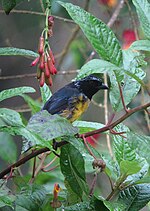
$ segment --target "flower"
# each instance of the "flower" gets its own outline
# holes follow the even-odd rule
[[[134,31],[131,29],[127,29],[125,30],[124,30],[122,35],[123,39],[123,46],[122,47],[124,50],[129,48],[132,43],[136,40],[136,36]]]

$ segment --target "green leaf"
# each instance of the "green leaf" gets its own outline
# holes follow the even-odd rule
[[[128,105],[133,99],[136,96],[140,89],[141,85],[143,82],[142,81],[146,74],[145,73],[145,72],[140,68],[146,65],[143,55],[138,52],[133,52],[133,51],[129,49],[130,50],[123,51],[123,55],[124,73],[124,78],[122,81],[122,93],[124,98],[125,104],[126,105]],[[117,83],[115,74],[110,73],[110,79],[111,83],[110,96],[111,103],[115,111],[119,111],[124,108],[123,107],[121,99],[120,94],[118,87],[118,83]]]
[[[150,39],[150,3],[146,0],[132,0],[133,3],[136,8],[136,9],[139,19],[141,25],[144,33],[147,38]]]
[[[79,132],[81,133],[85,133],[91,131],[99,129],[105,126],[103,125],[105,124],[103,124],[96,122],[81,121],[75,121],[74,123],[73,121],[73,126],[78,127],[79,128]]]
[[[16,96],[18,96],[24,93],[31,93],[35,92],[35,89],[31,87],[29,87],[23,86],[25,87],[19,87],[10,89],[4,90],[0,92],[0,101],[2,101],[9,98]]]
[[[120,192],[119,197],[119,202],[123,203],[126,207],[123,211],[138,211],[142,209],[150,200],[150,184],[141,184],[133,186],[127,188]]]
[[[122,64],[122,51],[119,42],[110,28],[108,28],[106,24],[89,13],[82,9],[78,6],[76,6],[70,3],[67,3],[59,2],[68,12],[71,17],[80,27],[94,48],[100,56],[101,58],[114,64],[117,66],[121,66]]]
[[[102,73],[109,72],[107,73],[115,71],[120,72],[123,70],[112,63],[109,62],[104,60],[98,59],[94,59],[88,62],[84,65],[82,67],[80,71],[78,72],[77,79],[79,79],[91,74],[96,73]]]
[[[26,128],[31,132],[32,132],[38,135],[42,138],[46,140],[51,140],[59,137],[66,136],[73,136],[78,133],[78,129],[77,128],[72,126],[72,125],[67,119],[63,118],[56,114],[54,115],[49,114],[46,110],[43,110],[39,112],[31,117]]]
[[[6,14],[8,15],[12,9],[16,6],[16,0],[2,0],[2,6]]]
[[[21,56],[35,58],[39,56],[39,54],[34,52],[30,50],[16,48],[10,47],[3,47],[5,48],[0,48],[0,56]]]
[[[43,208],[42,207],[44,204],[47,197],[47,192],[44,187],[35,185],[27,185],[29,186],[25,187],[24,188],[17,196],[16,202],[16,206],[18,206],[27,210],[38,211],[39,211]]]
[[[31,108],[32,114],[34,114],[40,111],[41,109],[41,103],[35,100],[34,100],[30,97],[28,95],[23,94],[19,96],[22,96],[27,104],[28,104],[29,108]]]
[[[125,207],[122,203],[110,201],[103,201],[103,202],[108,209],[109,207],[109,211],[123,211]]]
[[[5,186],[5,181],[4,183],[2,179],[0,182],[0,190],[1,188],[0,193],[0,208],[7,206],[13,207],[13,202],[15,201],[15,197],[12,193],[11,195],[11,191]]]
[[[64,146],[61,148],[60,162],[61,170],[66,180],[70,186],[73,192],[74,191],[82,200],[83,194],[86,196],[88,194],[88,190],[86,182],[85,174],[84,161],[82,156],[80,153],[73,145],[69,144]]]
[[[11,163],[15,162],[17,158],[17,147],[13,140],[12,136],[8,135],[10,134],[4,133],[1,132],[0,135],[0,155],[1,159],[3,159],[5,161],[10,164]]]
[[[139,155],[139,156],[143,157],[148,161],[146,162],[150,163],[150,155],[149,151],[150,147],[150,137],[148,136],[144,136],[146,135],[136,133],[131,131],[130,130],[127,134],[128,142],[129,146],[134,149],[136,149],[136,151]]]
[[[15,126],[24,126],[22,122],[22,120],[18,112],[17,112],[13,110],[4,108],[0,108],[0,117],[4,122],[6,124],[2,124],[2,126],[8,124],[6,125]]]
[[[137,50],[146,51],[150,51],[150,40],[138,40],[134,42],[133,42],[131,46],[130,45],[130,49]]]
[[[49,99],[52,95],[52,94],[48,86],[44,83],[44,86],[42,87],[40,87],[41,95],[43,104],[45,104]]]
[[[116,159],[120,165],[121,161],[125,160],[130,161],[135,161],[136,159],[136,155],[134,149],[131,149],[128,143],[128,140],[123,137],[119,135],[113,135],[113,141],[114,141],[113,143],[114,151]],[[117,132],[125,132],[125,133],[129,131],[129,130],[125,125],[121,124],[117,126],[113,129]]]
[[[132,161],[124,160],[120,162],[120,170],[122,175],[126,175],[126,176],[130,175],[135,174],[141,170],[141,167],[140,167],[138,162],[136,161]]]

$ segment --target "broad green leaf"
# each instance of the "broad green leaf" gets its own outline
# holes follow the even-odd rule
[[[139,156],[143,157],[148,161],[146,162],[150,163],[150,155],[149,151],[150,147],[150,137],[148,136],[144,136],[146,135],[136,133],[131,131],[130,130],[127,134],[128,140],[128,144],[129,144],[131,148],[136,149],[136,151],[139,155]]]
[[[145,177],[135,182],[137,184],[142,184],[146,183],[150,184],[150,175],[149,177]]]
[[[0,119],[1,119],[3,120],[5,124],[4,125],[6,125],[6,124],[12,126],[23,126],[22,120],[19,113],[13,110],[5,108],[0,108]]]
[[[146,0],[132,0],[133,3],[136,8],[136,9],[140,23],[142,27],[144,33],[147,38],[150,39],[150,3]]]
[[[13,202],[15,201],[15,197],[11,192],[5,185],[5,181],[4,183],[2,179],[0,182],[0,208],[7,206],[12,207],[13,207]]]
[[[150,40],[138,40],[134,42],[133,42],[130,47],[130,49],[137,50],[146,51],[150,51]]]
[[[9,14],[12,9],[16,6],[16,0],[2,0],[2,5],[3,9],[7,15]]]
[[[52,94],[48,86],[44,83],[44,86],[42,87],[40,87],[41,95],[43,104],[45,104],[49,99],[52,95]]]
[[[123,51],[123,57],[124,71],[124,78],[122,81],[122,91],[125,103],[125,105],[128,105],[133,99],[136,96],[140,89],[142,82],[142,81],[146,74],[145,73],[141,68],[142,67],[146,65],[143,55],[142,55],[138,52],[133,52],[133,51],[129,49],[130,50]],[[123,107],[120,95],[120,93],[118,88],[118,84],[115,78],[116,78],[115,74],[110,73],[110,79],[111,83],[110,96],[111,103],[115,111],[119,111],[124,108]]]
[[[80,27],[94,48],[100,56],[101,58],[114,64],[117,66],[121,66],[122,64],[122,51],[119,42],[110,28],[104,23],[100,20],[84,10],[78,6],[76,6],[70,3],[67,3],[59,2],[68,12],[71,17]]]
[[[127,177],[127,178],[125,182],[126,183],[127,183],[131,185],[132,184],[134,184],[138,181],[146,176],[148,172],[149,168],[149,163],[147,163],[146,159],[143,158],[138,156],[137,154],[136,159],[136,160],[141,168],[140,171]]]
[[[21,94],[20,96],[22,96],[28,105],[30,109],[31,107],[32,114],[34,114],[40,111],[41,109],[41,103],[36,100],[32,99],[32,98],[25,94]]]
[[[27,209],[25,210],[39,211],[43,208],[42,207],[45,203],[46,197],[47,199],[47,194],[48,194],[45,188],[41,186],[31,185],[26,186],[28,187],[24,187],[24,188],[17,196],[16,202],[16,206],[20,206],[22,208]]]
[[[92,210],[94,209],[88,205],[91,204],[87,201],[85,201],[83,202],[77,203],[73,205],[65,207],[65,210],[68,211],[94,211],[96,210]]]
[[[85,197],[88,193],[88,190],[86,182],[85,174],[84,161],[82,156],[80,153],[73,145],[69,144],[64,146],[61,149],[60,162],[61,170],[66,180],[70,186],[73,192],[74,191],[82,200],[83,194]]]
[[[132,186],[121,191],[119,195],[119,202],[123,203],[125,205],[125,209],[122,210],[125,211],[138,211],[142,209],[150,200],[150,184],[141,184],[133,186]]]
[[[24,93],[31,93],[35,92],[35,89],[31,87],[27,87],[25,86],[23,87],[19,87],[10,89],[4,90],[0,92],[0,101],[10,98],[16,96],[18,96]]]
[[[6,162],[10,164],[11,163],[15,162],[17,158],[17,147],[13,140],[12,136],[8,135],[10,134],[4,133],[1,132],[0,135],[0,155],[1,159],[2,159]]]
[[[73,126],[78,127],[79,128],[79,132],[82,133],[83,133],[99,129],[105,126],[106,125],[96,122],[81,121],[80,120],[78,121],[73,122]]]
[[[0,48],[0,56],[21,56],[35,58],[39,56],[39,54],[34,52],[30,50],[16,48],[10,47],[3,47],[5,48]]]
[[[123,160],[120,162],[120,170],[122,175],[126,175],[126,176],[130,175],[135,174],[141,170],[141,167],[140,167],[138,162],[137,161],[133,161]]]
[[[88,62],[84,65],[82,67],[80,71],[78,72],[77,79],[79,79],[91,74],[96,73],[103,73],[116,71],[120,73],[123,70],[112,63],[109,62],[101,59],[94,59],[92,60]]]
[[[109,210],[110,211],[123,211],[125,207],[121,202],[119,203],[120,202],[107,201],[103,201],[103,202],[105,205]]]
[[[121,161],[125,160],[130,161],[135,161],[136,159],[136,157],[135,150],[130,148],[129,143],[128,145],[128,140],[123,137],[119,135],[113,135],[113,143],[114,151],[116,159],[117,160],[119,165],[120,165]],[[129,130],[125,125],[121,124],[117,126],[113,129],[117,132],[129,132]],[[127,135],[125,134],[124,134],[125,136]]]
[[[39,112],[31,117],[29,121],[26,129],[38,135],[42,138],[46,140],[52,140],[59,137],[66,136],[73,136],[78,133],[78,129],[77,128],[72,126],[72,125],[67,119],[63,118],[56,114],[54,115],[49,114],[46,110],[43,110]]]

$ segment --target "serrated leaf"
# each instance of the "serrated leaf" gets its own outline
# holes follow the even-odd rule
[[[44,86],[42,87],[40,87],[41,95],[43,104],[45,104],[49,99],[52,95],[52,94],[48,86],[44,83]]]
[[[80,153],[73,145],[69,144],[64,146],[61,148],[60,162],[61,170],[66,180],[70,186],[73,192],[74,191],[82,200],[82,196],[85,195],[85,197],[88,193],[88,188],[86,182],[85,174],[84,161],[82,156]]]
[[[0,190],[1,188],[0,193],[0,208],[7,206],[12,207],[13,207],[13,202],[15,201],[15,197],[11,192],[5,185],[5,181],[4,183],[2,179],[0,182]]]
[[[46,110],[43,110],[39,112],[31,117],[26,128],[30,131],[38,135],[44,139],[46,140],[50,140],[63,136],[73,136],[78,133],[78,129],[77,128],[72,126],[72,125],[67,119],[63,118],[56,114],[54,115],[49,114]]]
[[[150,146],[150,137],[148,136],[146,136],[142,134],[139,134],[131,131],[127,133],[128,142],[131,148],[136,149],[136,151],[139,155],[139,156],[143,157],[148,161],[146,162],[150,163],[150,156],[149,152]]]
[[[35,58],[39,56],[39,54],[34,52],[30,50],[16,48],[10,47],[3,47],[5,48],[0,48],[0,56],[21,56]]]
[[[137,50],[146,51],[150,51],[150,40],[138,40],[134,42],[133,42],[130,47],[130,49]]]
[[[10,98],[16,96],[18,96],[24,93],[31,93],[35,92],[35,89],[31,87],[27,87],[25,86],[23,87],[19,87],[10,89],[4,90],[0,92],[0,101]]]
[[[120,171],[122,175],[126,175],[126,176],[130,175],[135,174],[141,170],[141,167],[140,167],[138,162],[137,161],[133,161],[123,160],[120,162]]]
[[[8,135],[10,134],[4,133],[0,133],[0,155],[1,159],[2,159],[6,162],[10,164],[11,163],[15,162],[17,158],[17,147],[13,140],[12,136]]]
[[[103,201],[103,202],[108,209],[109,207],[109,211],[123,211],[125,207],[122,203],[116,202],[110,201],[112,202],[108,201]]]
[[[8,15],[12,9],[16,6],[16,0],[2,0],[2,6],[6,14]]]
[[[150,200],[150,184],[141,184],[133,186],[127,188],[120,192],[119,197],[119,201],[125,205],[127,207],[122,211],[138,211],[144,207]]]
[[[78,121],[73,122],[73,126],[78,127],[79,128],[79,132],[82,133],[88,132],[91,131],[102,128],[103,126],[104,128],[104,124],[103,124],[96,122],[81,121],[80,120]]]
[[[21,191],[20,194],[17,195],[16,204],[18,206],[27,210],[37,211],[41,209],[45,202],[47,194],[47,192],[44,187],[40,186],[33,185],[33,186],[30,185],[26,187],[25,186],[24,190]]]
[[[104,23],[103,22],[81,8],[70,3],[67,3],[59,2],[68,12],[71,17],[80,27],[86,36],[97,52],[100,56],[101,58],[114,64],[117,66],[121,66],[122,64],[122,51],[119,42],[110,28]]]
[[[77,79],[80,79],[88,75],[95,73],[102,73],[109,72],[107,73],[114,71],[120,72],[123,70],[112,63],[109,62],[104,60],[98,59],[94,59],[88,62],[84,65],[82,67],[80,71],[78,72]]]
[[[22,120],[18,112],[17,112],[13,110],[4,108],[0,108],[0,119],[1,119],[3,120],[5,124],[2,124],[3,127],[3,125],[18,126],[24,126],[22,122]]]
[[[122,92],[124,99],[125,105],[128,105],[137,94],[139,92],[142,82],[143,78],[147,75],[145,73],[141,68],[141,67],[146,65],[143,55],[138,52],[133,52],[133,51],[129,49],[130,50],[123,51],[123,57],[124,71],[124,78],[122,81],[123,85],[122,86]],[[111,103],[115,111],[119,111],[124,108],[123,107],[120,95],[120,93],[118,88],[118,84],[116,80],[116,75],[111,73],[110,74],[110,79],[111,83],[110,96]]]
[[[118,165],[119,163],[120,165],[121,161],[126,160],[131,161],[135,161],[136,157],[135,151],[132,149],[130,147],[127,140],[119,135],[113,135],[113,140],[114,140],[113,144],[115,156],[117,161],[118,161]],[[117,132],[125,132],[125,133],[129,131],[129,130],[125,125],[121,124],[117,126],[113,129]]]
[[[150,39],[150,3],[146,0],[132,0],[133,3],[136,8],[136,9],[139,19],[140,22],[144,33],[147,38]]]

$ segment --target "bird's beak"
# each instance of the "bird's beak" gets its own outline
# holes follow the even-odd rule
[[[110,88],[106,85],[102,83],[102,86],[101,84],[100,89],[108,89]]]

